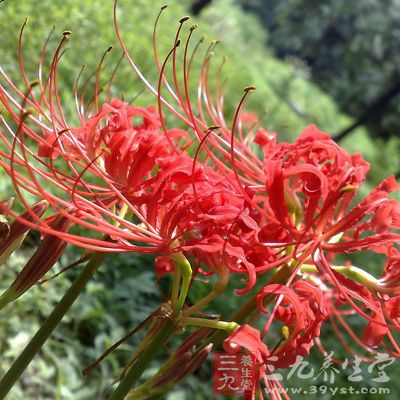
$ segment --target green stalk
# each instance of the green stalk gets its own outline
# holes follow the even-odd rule
[[[176,268],[175,272],[173,276],[172,288],[171,293],[171,304],[177,304],[179,295],[179,289],[181,277],[181,272],[179,268]]]
[[[204,318],[184,317],[179,321],[184,325],[192,325],[200,327],[205,327],[222,330],[227,331],[229,334],[241,326],[235,322],[228,322],[217,320],[212,320]]]
[[[172,307],[176,313],[181,310],[186,300],[187,294],[190,286],[192,273],[192,269],[190,264],[186,257],[181,253],[175,253],[170,256],[174,261],[176,270],[173,281],[171,301]],[[182,283],[180,292],[178,297],[179,286],[180,280],[182,277]]]
[[[17,381],[54,330],[80,294],[89,280],[97,269],[106,256],[106,253],[95,253],[91,258],[84,269],[70,287],[43,324],[19,356],[12,365],[0,382],[0,399],[4,399],[10,390]]]
[[[204,297],[192,306],[186,309],[182,312],[182,316],[186,317],[191,315],[201,310],[207,306],[210,302],[214,300],[223,293],[224,293],[228,284],[229,278],[229,273],[220,273],[220,278],[219,280],[210,293],[209,293]]]
[[[149,342],[128,372],[109,398],[109,400],[123,400],[128,393],[143,373],[159,351],[175,331],[177,327],[178,323],[174,317],[169,316],[165,318],[164,324],[160,329],[156,335]]]

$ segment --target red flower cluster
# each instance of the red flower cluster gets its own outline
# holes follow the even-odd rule
[[[269,314],[263,333],[244,324],[224,342],[228,349],[243,347],[254,353],[260,368],[260,379],[273,368],[286,368],[300,356],[308,354],[315,340],[322,349],[319,337],[323,323],[330,321],[344,347],[355,354],[351,340],[371,354],[377,353],[377,345],[394,356],[400,356],[395,336],[400,327],[399,269],[400,265],[400,204],[388,196],[399,188],[393,176],[384,181],[363,200],[354,205],[358,190],[365,179],[369,166],[359,154],[351,155],[314,126],[307,127],[294,143],[276,142],[277,135],[254,125],[258,121],[254,115],[240,113],[244,100],[252,88],[247,88],[234,116],[232,126],[227,127],[222,108],[223,95],[212,101],[207,81],[209,57],[205,58],[198,88],[198,108],[195,112],[188,93],[189,66],[183,65],[184,87],[179,87],[177,80],[168,83],[161,65],[158,88],[149,87],[157,96],[159,108],[139,108],[117,99],[107,99],[100,107],[96,96],[93,112],[84,114],[78,106],[79,125],[71,128],[66,122],[61,108],[55,79],[60,51],[65,42],[65,36],[55,54],[48,81],[39,83],[38,91],[28,85],[25,93],[21,92],[1,69],[0,100],[16,125],[0,114],[3,127],[0,137],[7,149],[0,152],[0,164],[9,175],[23,204],[29,209],[21,189],[47,201],[55,213],[47,219],[23,218],[3,209],[30,227],[85,248],[99,251],[122,252],[133,251],[161,255],[156,261],[158,274],[172,272],[174,267],[169,254],[182,252],[193,259],[196,272],[205,274],[231,271],[247,277],[246,287],[236,291],[241,294],[263,285],[257,296],[259,312]],[[337,256],[360,250],[368,250],[386,256],[386,263],[381,276],[377,277],[349,262],[336,262]],[[162,112],[162,104],[183,122],[187,129],[167,129]],[[54,230],[52,222],[57,215],[85,229],[66,232]],[[273,338],[266,344],[272,323],[278,323],[285,333],[279,345],[273,348]],[[362,340],[352,329],[348,322],[356,313],[366,320]],[[265,284],[264,273],[285,271],[287,277],[279,283]],[[160,93],[163,84],[177,102],[177,106],[166,103]],[[175,65],[180,32],[186,19],[182,19],[171,53]],[[262,148],[264,155],[260,160],[254,151],[255,144]],[[195,28],[191,27],[184,51],[186,57],[191,36]],[[121,44],[133,68],[138,71],[121,40]],[[103,236],[91,237],[89,231]]]

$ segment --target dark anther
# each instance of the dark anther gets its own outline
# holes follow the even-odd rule
[[[181,24],[190,19],[190,17],[189,16],[185,16],[183,17],[178,21],[181,23]]]

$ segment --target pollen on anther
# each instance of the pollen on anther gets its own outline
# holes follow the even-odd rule
[[[244,88],[244,92],[247,92],[256,90],[256,87],[254,86],[248,86]]]

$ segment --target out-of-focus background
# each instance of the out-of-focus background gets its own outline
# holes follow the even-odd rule
[[[225,56],[224,75],[226,79],[225,113],[231,117],[246,85],[257,86],[248,103],[247,110],[257,112],[266,129],[279,132],[280,140],[293,140],[304,127],[312,123],[332,135],[351,152],[360,152],[372,165],[369,181],[364,188],[365,193],[381,179],[390,174],[399,175],[400,125],[400,0],[235,0],[172,1],[160,20],[157,45],[161,60],[171,47],[180,17],[189,14],[199,25],[197,39],[206,34],[205,43],[197,58],[200,66],[208,41],[220,39],[213,60],[215,74]],[[151,258],[135,255],[109,256],[84,293],[12,392],[10,400],[63,399],[84,400],[105,398],[111,384],[141,338],[140,333],[122,345],[84,379],[80,371],[155,310],[162,300],[163,281],[155,282]],[[0,5],[0,65],[11,77],[22,82],[18,65],[18,35],[26,17],[30,17],[23,38],[23,58],[29,81],[35,79],[38,61],[46,38],[54,26],[54,36],[49,45],[49,55],[66,29],[72,30],[69,48],[61,59],[58,80],[64,111],[74,121],[73,85],[82,65],[87,65],[87,75],[96,68],[104,52],[111,43],[115,49],[107,56],[101,77],[106,82],[121,54],[115,36],[112,1],[74,0],[53,1],[5,0]],[[4,373],[77,274],[79,266],[55,279],[33,289],[0,313],[0,374]],[[155,19],[162,1],[120,0],[118,9],[121,32],[132,55],[149,79],[157,82],[151,36]],[[376,382],[379,370],[368,371],[368,365],[362,365],[363,379],[358,382],[348,382],[352,369],[333,371],[336,387],[390,388],[391,394],[354,394],[351,398],[396,399],[400,397],[399,367],[397,361],[385,369],[390,382]],[[165,398],[169,400],[211,399],[211,367],[209,362]],[[112,95],[150,105],[155,101],[124,62],[113,84]],[[315,368],[315,379],[304,379],[294,374],[288,385],[305,388],[316,385],[320,399],[337,398],[322,388],[329,385],[322,372],[324,358],[315,350],[307,368]],[[0,288],[6,288],[21,268],[38,240],[38,235],[30,234],[24,245],[1,269]],[[325,347],[338,358],[346,358],[331,331],[325,329],[323,336]],[[234,295],[215,303],[212,311],[219,313],[234,309],[239,302]],[[380,271],[379,261],[365,255],[356,261],[371,271]],[[81,255],[79,250],[69,249],[53,273]],[[0,189],[4,198],[12,194],[12,188],[2,172],[0,182]],[[203,282],[193,287],[191,301],[201,297],[206,290]],[[150,375],[158,368],[155,362],[154,368],[145,374]],[[294,393],[293,398],[309,398]]]

